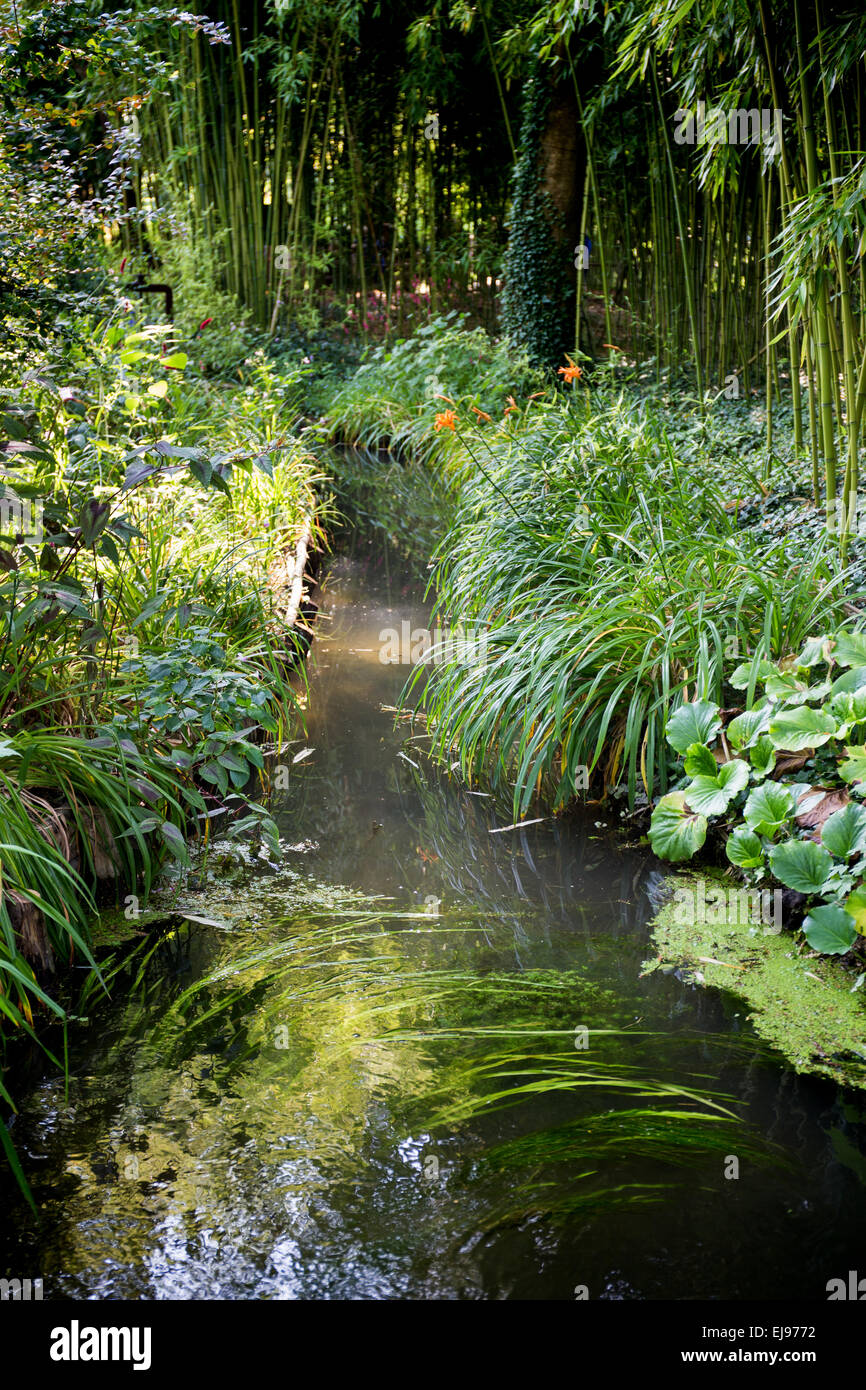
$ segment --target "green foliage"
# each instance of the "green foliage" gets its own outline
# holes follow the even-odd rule
[[[699,725],[712,731],[705,749],[728,757],[719,770],[736,769],[714,795],[705,776],[694,777],[677,795],[682,824],[698,815],[721,816],[727,858],[756,883],[767,877],[814,901],[802,928],[811,948],[826,953],[843,954],[859,943],[866,924],[864,878],[866,867],[866,807],[849,795],[861,796],[866,786],[859,778],[859,746],[846,741],[864,737],[866,700],[861,693],[861,678],[866,676],[866,634],[849,624],[830,635],[822,634],[796,646],[797,653],[776,664],[759,654],[733,672],[732,687],[749,691],[763,684],[764,691],[722,729],[720,707],[697,701],[683,706],[669,722],[676,746],[678,730]],[[703,834],[691,849],[686,836],[672,837],[670,795],[656,803],[649,837],[658,855],[673,860],[688,858],[704,844]],[[725,745],[751,750],[765,740],[781,755],[799,754],[775,776],[794,780],[768,780],[761,764],[747,764],[724,753]],[[689,747],[682,767],[687,777],[696,755],[695,745]],[[723,794],[730,789],[735,791],[724,805]],[[833,679],[840,665],[846,673]]]
[[[505,259],[502,319],[504,329],[514,342],[526,351],[532,363],[554,366],[561,362],[563,353],[574,344],[574,294],[569,253],[556,234],[559,218],[549,194],[543,189],[540,166],[541,142],[553,92],[542,71],[536,70],[526,83],[519,146],[512,176],[512,196],[509,214],[510,235]]]
[[[444,459],[453,444],[449,430],[436,431],[435,417],[453,407],[464,422],[473,422],[473,409],[495,418],[502,415],[509,396],[523,397],[544,384],[544,374],[532,370],[524,353],[514,351],[506,341],[493,339],[481,328],[469,330],[455,311],[432,320],[409,339],[399,339],[392,347],[379,346],[327,403],[324,422],[329,438],[366,450],[387,449],[398,456],[407,455],[421,462]]]
[[[282,740],[299,707],[287,670],[295,648],[281,628],[281,589],[265,582],[316,510],[317,467],[291,432],[298,373],[254,358],[234,389],[195,377],[171,327],[141,327],[115,314],[92,330],[79,319],[65,338],[49,342],[24,376],[11,360],[0,371],[3,476],[0,489],[0,700],[5,726],[0,748],[0,837],[4,872],[0,897],[0,1041],[30,1030],[34,1007],[64,1013],[38,981],[21,943],[25,919],[33,942],[43,932],[42,963],[91,963],[90,924],[106,894],[147,893],[164,854],[188,865],[187,840],[216,816],[235,815],[228,834],[278,849],[278,831],[266,810],[240,795],[263,770],[262,739]],[[0,1129],[6,1155],[16,1164],[7,1131]]]
[[[432,726],[434,751],[450,764],[457,756],[466,777],[485,777],[513,787],[515,816],[524,813],[538,790],[553,807],[566,805],[591,776],[598,795],[622,785],[630,803],[668,789],[671,769],[669,746],[686,755],[717,732],[729,651],[764,649],[776,658],[800,647],[828,611],[842,620],[848,576],[826,537],[795,549],[785,538],[769,546],[761,533],[740,525],[727,500],[733,492],[755,487],[741,437],[722,418],[708,424],[680,416],[644,393],[600,385],[588,393],[579,382],[568,396],[531,401],[500,425],[470,426],[462,409],[445,458],[456,507],[439,549],[435,577],[440,627],[462,626],[484,633],[483,658],[458,648],[416,674]],[[769,718],[763,713],[736,726],[734,746],[756,780],[771,772],[777,748],[761,740]],[[718,779],[714,758],[691,752],[689,774]],[[698,703],[681,698],[689,685],[702,695]],[[713,794],[727,798],[729,791],[714,781]]]

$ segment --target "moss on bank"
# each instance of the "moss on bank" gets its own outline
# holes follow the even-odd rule
[[[765,931],[764,925],[740,925],[735,909],[726,913],[726,921],[683,922],[679,902],[669,901],[655,917],[652,939],[654,957],[645,964],[645,973],[671,966],[679,967],[681,980],[730,991],[743,999],[750,1009],[748,1016],[759,1036],[778,1049],[798,1073],[820,1073],[840,1082],[866,1089],[866,1002],[863,991],[855,988],[858,978],[836,958],[813,955],[788,932]],[[676,876],[676,887],[698,890],[699,876],[686,874]],[[704,872],[704,881],[730,888],[734,885],[723,875]]]

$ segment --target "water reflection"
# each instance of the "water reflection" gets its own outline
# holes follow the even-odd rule
[[[44,1216],[38,1228],[10,1191],[0,1241],[0,1264],[44,1274],[47,1296],[134,1298],[571,1298],[580,1284],[595,1298],[822,1297],[828,1277],[855,1265],[865,1232],[862,1104],[825,1083],[796,1077],[755,1040],[735,1001],[683,985],[674,974],[640,976],[660,871],[641,849],[622,849],[599,813],[491,836],[511,810],[425,764],[421,729],[392,721],[405,670],[378,661],[379,633],[402,622],[427,623],[418,592],[379,563],[336,562],[327,589],[323,635],[317,644],[306,758],[293,768],[278,814],[290,850],[279,869],[212,855],[205,888],[181,901],[218,925],[189,923],[130,961],[115,1004],[88,1003],[91,1021],[73,1037],[71,1088],[47,1078],[24,1103],[15,1136]]]

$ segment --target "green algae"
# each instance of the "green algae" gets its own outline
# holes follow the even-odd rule
[[[652,941],[656,956],[645,963],[644,973],[677,967],[679,978],[689,983],[724,990],[741,998],[751,1010],[747,1016],[759,1036],[781,1052],[796,1072],[826,1075],[846,1085],[866,1089],[866,1000],[856,986],[857,976],[837,959],[811,953],[803,940],[786,931],[776,933],[760,924],[742,924],[735,910],[717,914],[723,921],[682,921],[676,902],[666,902],[654,919]],[[732,890],[733,884],[724,875],[707,871],[702,875],[705,885]],[[698,892],[702,876],[686,874],[676,876],[676,886]]]

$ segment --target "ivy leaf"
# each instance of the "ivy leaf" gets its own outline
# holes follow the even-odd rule
[[[833,814],[825,821],[821,834],[822,843],[836,858],[845,859],[856,853],[863,853],[866,848],[866,809],[852,802]]]
[[[650,842],[654,851],[659,857],[675,862],[689,859],[704,844],[707,828],[706,816],[690,812],[686,807],[685,794],[681,791],[670,793],[662,797],[653,811],[649,833]]]
[[[213,472],[212,466],[209,460],[205,457],[190,460],[190,473],[203,484],[207,486],[210,484]]]
[[[763,863],[763,847],[760,838],[745,825],[739,825],[726,842],[726,855],[730,862],[741,868],[757,868]]]
[[[717,774],[718,765],[710,749],[704,743],[693,743],[686,749],[684,766],[686,774],[692,778],[702,774],[713,777]]]
[[[836,720],[831,715],[821,710],[813,710],[803,705],[792,709],[779,711],[770,722],[769,735],[775,748],[784,751],[797,752],[807,748],[817,747],[827,742],[837,730]]]
[[[216,785],[224,797],[228,790],[228,777],[226,771],[215,761],[212,760],[202,765],[199,771],[200,776],[207,781]]]
[[[824,954],[845,954],[852,946],[858,937],[854,921],[848,913],[838,906],[825,905],[816,908],[804,919],[803,932],[810,947]]]
[[[772,839],[789,819],[794,809],[794,797],[790,790],[786,787],[775,784],[764,784],[752,790],[744,807],[744,817],[747,824],[756,834]]]
[[[821,890],[833,866],[832,857],[827,851],[810,840],[788,840],[770,849],[770,867],[773,874],[778,880],[793,890],[807,894],[817,893]]]
[[[707,816],[722,814],[737,794],[745,788],[749,779],[749,768],[745,762],[735,759],[719,766],[717,776],[698,775],[690,784],[686,790],[686,799],[690,808]]]
[[[707,744],[717,734],[721,726],[719,714],[719,706],[710,702],[698,701],[681,705],[668,722],[666,730],[667,741],[678,752],[684,754],[692,743]]]
[[[204,457],[204,450],[195,446],[180,446],[172,444],[164,440],[160,440],[154,445],[155,449],[161,456],[187,460],[195,460]]]

